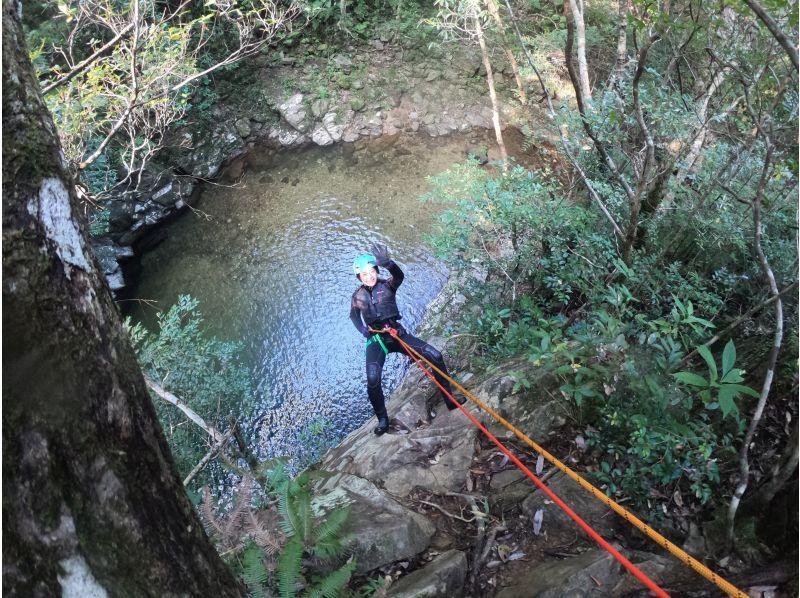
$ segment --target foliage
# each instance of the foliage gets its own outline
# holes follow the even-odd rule
[[[240,573],[254,596],[274,595],[276,591],[282,597],[288,598],[296,596],[334,598],[341,595],[357,565],[356,561],[351,559],[328,575],[312,575],[307,580],[303,574],[307,567],[303,564],[310,559],[316,564],[338,560],[343,556],[345,543],[349,540],[342,533],[350,512],[343,508],[333,510],[323,518],[315,516],[308,487],[311,481],[311,474],[305,473],[291,480],[283,468],[278,465],[270,474],[270,495],[277,497],[277,509],[280,516],[279,525],[287,540],[277,555],[268,555],[256,542],[247,547],[239,563]]]
[[[698,349],[709,372],[704,376],[693,369],[674,373],[684,356],[705,340],[718,321],[737,315],[726,311],[727,301],[742,278],[730,273],[738,267],[736,255],[709,278],[694,268],[700,260],[657,262],[656,256],[640,254],[630,267],[619,259],[613,241],[603,232],[591,207],[565,202],[548,172],[515,168],[500,178],[469,162],[431,179],[432,192],[423,199],[444,201],[448,206],[431,241],[438,253],[456,267],[481,269],[486,282],[463,289],[468,298],[467,314],[460,331],[475,339],[474,361],[484,365],[524,354],[532,365],[554,377],[560,395],[570,403],[577,424],[582,427],[600,462],[594,476],[609,494],[628,497],[654,515],[664,513],[677,491],[683,502],[698,508],[711,502],[720,479],[720,467],[736,457],[735,447],[744,430],[736,395],[757,396],[756,392],[744,384],[744,372],[735,366],[736,354],[732,340],[724,349],[719,369],[707,348]],[[514,391],[530,391],[541,386],[519,374]]]
[[[240,361],[241,343],[221,341],[205,334],[203,330],[203,320],[197,300],[187,295],[180,295],[177,303],[157,316],[156,331],[150,332],[140,323],[133,323],[129,318],[125,324],[143,372],[181,399],[207,422],[223,432],[230,427],[230,418],[242,420],[247,418],[254,403],[249,369]],[[180,473],[185,476],[200,460],[208,449],[209,439],[176,408],[157,397],[153,397],[156,410],[169,442]],[[212,465],[208,470],[214,475],[220,475],[219,469]]]

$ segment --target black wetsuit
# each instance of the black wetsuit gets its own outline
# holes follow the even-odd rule
[[[396,329],[400,338],[407,344],[421,354],[443,372],[448,374],[441,352],[430,345],[408,333],[399,322],[401,318],[396,302],[395,295],[404,278],[404,274],[397,264],[391,260],[385,265],[392,277],[378,280],[371,290],[362,284],[353,294],[351,301],[350,319],[362,335],[368,339],[366,350],[366,365],[368,397],[377,417],[386,416],[384,396],[381,383],[382,370],[387,353],[392,352],[408,353],[395,338],[388,334],[377,335],[369,332],[368,328],[379,329],[389,326]],[[451,388],[447,380],[434,371],[434,375],[439,383],[450,393]],[[454,409],[455,405],[442,395],[449,409]],[[379,335],[384,347],[376,340]]]

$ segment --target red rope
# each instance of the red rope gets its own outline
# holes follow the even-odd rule
[[[657,596],[661,598],[669,598],[669,595],[650,579],[646,575],[596,532],[581,518],[573,511],[556,495],[472,415],[464,406],[459,404],[452,396],[435,378],[410,351],[408,345],[400,339],[395,329],[389,328],[388,332],[400,342],[408,354],[423,371],[452,401],[473,423],[480,430],[543,491],[556,504],[602,547],[607,551],[631,573],[637,579]]]

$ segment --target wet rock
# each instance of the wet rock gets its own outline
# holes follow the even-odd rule
[[[513,585],[505,587],[496,594],[496,598],[562,598],[568,596],[572,597],[609,596],[612,589],[620,579],[620,566],[610,554],[601,549],[593,549],[580,556],[566,559],[562,561],[548,562],[533,566],[520,576]]]
[[[343,473],[338,473],[319,481],[313,488],[312,508],[317,516],[322,516],[334,509],[348,506],[350,514],[343,533],[352,535],[352,541],[347,550],[356,557],[358,564],[356,573],[361,574],[400,559],[413,557],[426,549],[435,530],[434,525],[425,517],[402,506],[366,479]]]
[[[134,202],[131,198],[114,198],[108,202],[105,206],[109,214],[109,231],[112,233],[118,233],[127,230],[134,222],[133,216]]]
[[[390,587],[387,596],[399,598],[448,598],[462,595],[467,569],[467,560],[465,554],[458,550],[451,550],[440,555],[424,567],[402,578]]]

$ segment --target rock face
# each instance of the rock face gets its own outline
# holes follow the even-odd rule
[[[372,433],[370,424],[353,433],[338,447],[329,451],[323,458],[322,468],[326,470],[347,472],[384,485],[387,491],[398,497],[406,497],[418,485],[437,493],[456,492],[463,486],[472,458],[477,432],[460,411],[449,412],[440,402],[438,409],[439,415],[428,424],[427,398],[416,390],[421,376],[415,372],[409,375],[387,404],[392,423],[406,430],[410,430],[409,434],[387,434],[377,438]]]
[[[580,556],[566,559],[562,561],[547,562],[532,566],[514,585],[504,588],[496,594],[497,598],[550,598],[602,596],[610,596],[612,590],[619,580],[621,567],[611,555],[602,549],[593,549]]]
[[[412,557],[426,549],[435,530],[434,525],[425,517],[405,508],[366,479],[340,472],[329,477],[313,488],[312,507],[318,517],[336,508],[345,507],[350,508],[350,515],[344,534],[352,534],[353,540],[349,548],[358,561],[357,573],[361,574],[396,560]]]
[[[618,516],[564,474],[560,473],[549,480],[547,486],[551,490],[585,520],[594,521],[593,528],[602,536],[606,538],[612,537],[618,526]],[[542,531],[547,532],[556,532],[576,528],[574,521],[560,508],[556,505],[540,490],[529,495],[522,504],[522,511],[531,518],[537,510],[542,510]]]
[[[456,550],[451,550],[440,555],[423,568],[418,570],[403,578],[389,589],[388,596],[396,598],[449,598],[462,595],[464,583],[467,571],[467,561],[466,556],[463,552]]]

